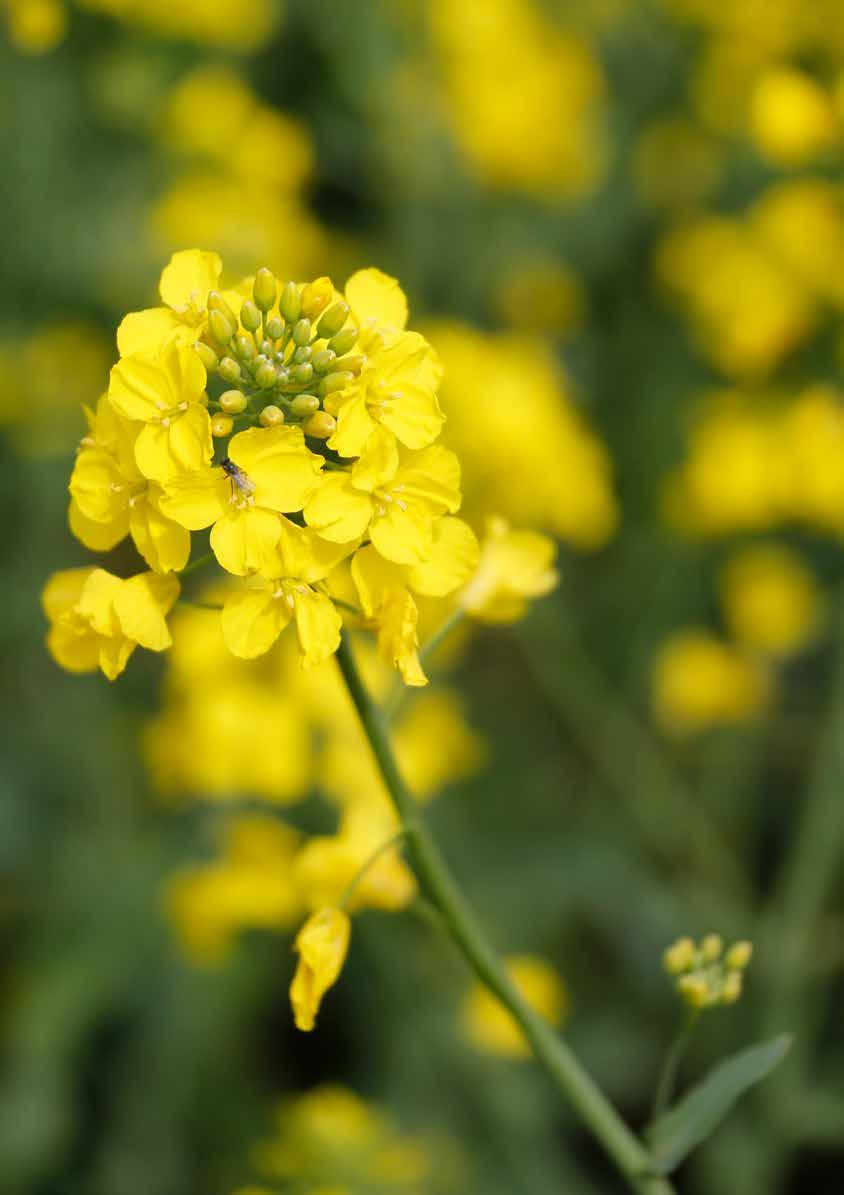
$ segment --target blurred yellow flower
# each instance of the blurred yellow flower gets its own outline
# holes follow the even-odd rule
[[[281,10],[280,0],[179,0],[178,4],[167,0],[75,0],[81,7],[102,13],[127,24],[147,29],[154,33],[175,38],[185,38],[203,45],[216,46],[229,52],[252,53],[269,39],[277,26]]]
[[[775,67],[763,73],[754,85],[750,101],[749,121],[751,138],[763,156],[782,166],[793,167],[805,164],[839,144],[840,129],[832,99],[826,90],[808,74],[790,67]]]
[[[714,726],[750,720],[763,710],[769,697],[771,685],[767,674],[742,652],[703,629],[691,629],[674,634],[662,646],[654,662],[652,692],[655,713],[664,729],[679,734],[695,734]]]
[[[458,598],[459,605],[471,617],[481,622],[504,623],[518,621],[527,611],[529,600],[546,595],[558,584],[559,576],[554,566],[557,549],[553,540],[537,532],[511,529],[505,520],[497,517],[487,519],[486,534],[482,542],[480,559],[474,575]]]
[[[64,40],[68,25],[68,16],[66,6],[58,0],[2,0],[9,40],[14,48],[25,54],[38,55],[51,52]]]
[[[461,1014],[462,1025],[473,1044],[484,1051],[512,1058],[529,1057],[530,1051],[522,1033],[509,1011],[482,985],[475,984],[465,999]],[[561,1024],[568,1010],[568,997],[564,984],[554,969],[544,960],[534,955],[510,956],[504,960],[509,976],[531,1007],[552,1025],[556,1027]]]
[[[503,275],[495,290],[493,301],[495,313],[503,322],[518,331],[564,335],[577,331],[583,322],[586,304],[584,288],[574,271],[557,259],[523,261]]]
[[[766,544],[748,548],[733,557],[721,572],[720,593],[726,623],[733,636],[747,647],[774,656],[784,656],[802,648],[817,630],[821,613],[821,602],[813,574],[799,554],[782,545]]]

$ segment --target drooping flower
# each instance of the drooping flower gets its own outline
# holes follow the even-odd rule
[[[139,645],[156,652],[163,651],[172,644],[165,617],[179,596],[180,584],[176,578],[144,573],[125,580],[98,568],[81,568],[61,571],[51,577],[42,594],[42,605],[51,625],[47,638],[47,646],[57,663],[70,672],[93,672],[99,667],[109,680],[114,680],[124,669],[135,647]]]
[[[329,907],[314,913],[305,923],[296,938],[294,947],[299,955],[299,961],[290,989],[290,997],[297,1029],[308,1032],[314,1028],[316,1016],[325,993],[338,979],[347,955],[351,926],[349,915],[337,908]]]
[[[511,529],[505,520],[495,517],[487,520],[487,534],[483,541],[477,570],[459,598],[460,605],[472,618],[489,623],[515,622],[525,614],[529,600],[546,595],[557,585],[559,576],[554,566],[557,545],[549,537],[536,532]]]

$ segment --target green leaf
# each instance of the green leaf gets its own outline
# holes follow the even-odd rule
[[[648,1131],[654,1168],[660,1174],[670,1173],[698,1145],[708,1137],[744,1093],[767,1076],[783,1059],[791,1044],[791,1036],[783,1035],[768,1042],[747,1048],[722,1062],[659,1119]]]

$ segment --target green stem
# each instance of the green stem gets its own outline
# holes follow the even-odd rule
[[[561,1094],[572,1105],[584,1125],[599,1142],[637,1195],[674,1195],[670,1181],[652,1173],[650,1156],[567,1046],[546,1021],[534,1011],[511,980],[484,933],[430,833],[420,819],[417,806],[400,773],[391,746],[386,720],[363,684],[345,635],[337,654],[339,665],[375,758],[406,833],[408,853],[421,887],[442,917],[451,938],[481,982],[506,1007],[520,1027],[535,1056]]]
[[[697,1014],[693,1011],[688,1013],[681,1028],[670,1047],[664,1061],[657,1084],[652,1113],[652,1123],[656,1122],[669,1106],[672,1098],[676,1083],[679,1067],[688,1047],[697,1019]]]
[[[405,838],[407,832],[402,828],[377,847],[360,867],[351,880],[342,894],[338,902],[338,907],[343,910],[347,909],[350,901],[358,887],[372,866],[385,854]]]

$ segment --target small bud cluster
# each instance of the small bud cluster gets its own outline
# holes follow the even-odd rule
[[[739,940],[725,951],[723,941],[719,934],[709,933],[698,944],[688,937],[680,938],[665,951],[663,961],[666,972],[675,979],[675,985],[684,1002],[692,1009],[698,1011],[718,1005],[732,1004],[740,998],[743,985],[743,974],[752,957],[752,943]]]
[[[209,403],[212,412],[219,408],[212,420],[212,434],[221,439],[231,434],[238,419],[241,424],[270,428],[286,423],[300,424],[307,437],[323,441],[332,436],[337,426],[336,396],[360,373],[367,360],[365,353],[353,354],[361,330],[350,318],[350,308],[326,277],[304,284],[290,282],[280,285],[269,269],[263,268],[256,273],[249,297],[241,305],[239,318],[219,290],[209,292],[207,331],[195,345],[210,378],[216,375],[227,388]]]

